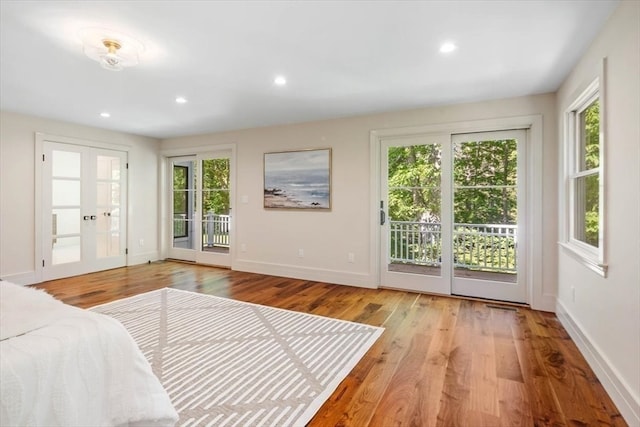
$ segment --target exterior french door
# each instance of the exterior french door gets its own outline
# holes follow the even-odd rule
[[[193,156],[185,156],[168,158],[171,174],[171,246],[169,250],[170,258],[226,267],[230,267],[231,233],[231,206],[230,201],[231,153],[226,151]]]
[[[437,134],[388,139],[382,141],[381,224],[381,285],[415,291],[470,296],[516,302],[526,302],[526,288],[524,278],[524,247],[521,236],[525,236],[523,216],[525,203],[524,178],[526,131],[519,130],[467,134]]]
[[[452,135],[453,193],[453,263],[452,294],[516,302],[526,302],[526,289],[523,272],[525,247],[521,241],[525,234],[523,217],[525,210],[525,162],[526,130],[511,130],[507,131]]]
[[[381,263],[381,286],[423,292],[449,294],[451,286],[451,240],[446,237],[451,235],[450,221],[442,220],[451,216],[450,169],[442,167],[449,162],[449,135],[434,134],[390,139],[382,141],[381,170],[381,192],[380,221],[383,228],[381,235],[382,258]]]
[[[48,280],[119,267],[126,265],[126,226],[127,152],[46,141],[44,145],[42,199],[43,214],[42,229],[43,279]]]

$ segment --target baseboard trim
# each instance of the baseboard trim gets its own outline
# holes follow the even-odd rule
[[[39,283],[39,281],[37,278],[36,273],[37,272],[34,271],[30,272],[17,273],[8,275],[2,275],[1,279],[15,284],[24,285],[29,285]]]
[[[374,289],[378,287],[372,283],[372,279],[368,274],[364,274],[324,269],[319,269],[279,264],[239,260],[235,260],[232,264],[232,270],[284,277],[321,282],[353,286]]]
[[[127,262],[127,266],[131,266],[136,265],[147,263],[150,261],[153,262],[159,260],[159,255],[158,251],[144,252],[146,253],[134,254],[128,255]]]
[[[556,303],[557,300],[555,295],[544,294],[540,296],[532,298],[534,299],[530,303],[530,307],[535,310],[550,312],[554,313],[557,310]]]
[[[626,421],[631,426],[640,426],[640,399],[634,396],[624,381],[611,365],[607,359],[592,342],[587,335],[583,331],[560,300],[556,301],[556,315],[579,349]]]

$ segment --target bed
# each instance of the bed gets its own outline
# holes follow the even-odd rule
[[[0,281],[0,426],[173,426],[179,418],[165,390],[153,373],[149,364],[125,328],[115,319],[64,304],[43,291]]]

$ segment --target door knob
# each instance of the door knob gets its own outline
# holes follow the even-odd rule
[[[90,218],[92,220],[96,220],[97,216],[96,218],[96,215],[91,215]]]
[[[103,215],[106,216],[110,217],[111,216],[111,212],[104,212]]]
[[[90,217],[86,215],[84,217],[83,215],[83,220],[85,220],[85,221],[90,219]]]

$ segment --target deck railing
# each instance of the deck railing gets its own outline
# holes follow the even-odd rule
[[[471,224],[455,223],[453,230],[453,259],[455,267],[476,269],[488,271],[515,272],[517,267],[516,261],[517,225],[497,224]],[[441,224],[435,223],[400,221],[390,221],[390,261],[394,262],[433,266],[441,265],[442,245]]]
[[[210,212],[205,215],[205,219],[203,222],[203,246],[209,247],[218,246],[229,247],[230,215],[221,215]]]
[[[221,215],[210,212],[204,215],[204,216],[202,231],[202,241],[203,247],[211,247],[216,246],[229,247],[230,215]],[[175,214],[173,226],[174,234],[174,238],[186,238],[189,236],[188,225],[191,221],[186,218],[187,214]]]

